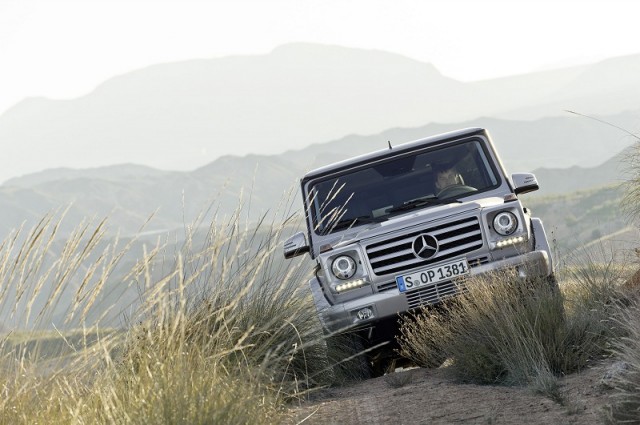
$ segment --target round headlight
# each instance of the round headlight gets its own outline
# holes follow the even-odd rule
[[[350,256],[344,255],[335,258],[332,264],[332,271],[335,276],[340,279],[347,279],[351,278],[355,274],[357,267],[356,263]]]
[[[493,227],[497,233],[503,236],[507,236],[512,234],[516,230],[518,225],[518,221],[516,217],[513,213],[504,211],[496,215],[493,221]]]

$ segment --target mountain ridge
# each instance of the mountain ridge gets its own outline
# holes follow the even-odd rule
[[[180,228],[211,207],[220,214],[232,215],[241,202],[241,194],[251,201],[251,220],[273,210],[286,199],[295,211],[301,206],[298,198],[298,181],[309,170],[362,153],[386,148],[388,139],[394,144],[414,140],[453,129],[476,126],[487,127],[509,173],[535,171],[542,189],[533,196],[546,196],[612,184],[621,181],[621,170],[618,165],[632,141],[617,129],[583,117],[571,115],[560,118],[548,118],[533,122],[518,122],[489,118],[450,125],[442,124],[410,128],[397,128],[369,136],[350,135],[340,139],[277,155],[222,156],[204,166],[188,171],[165,171],[131,164],[82,170],[52,170],[25,176],[0,185],[0,206],[5,212],[5,219],[0,224],[0,231],[8,232],[24,221],[35,221],[53,209],[70,205],[69,222],[79,222],[86,217],[111,216],[111,222],[126,234],[135,233],[150,214],[155,216],[147,231]],[[634,114],[622,114],[603,118],[621,125],[623,120],[634,120]],[[591,167],[578,167],[577,163],[584,162],[591,157]],[[556,155],[550,161],[545,155]],[[520,167],[524,162],[532,167]],[[622,152],[612,157],[614,151]]]
[[[387,129],[422,126],[426,123],[456,123],[486,116],[521,120],[563,115],[565,109],[578,110],[587,114],[614,114],[638,105],[635,100],[640,93],[640,79],[631,72],[621,72],[618,67],[630,62],[640,62],[640,55],[630,56],[623,61],[534,73],[477,82],[461,82],[442,75],[433,65],[388,52],[303,43],[284,46],[264,55],[230,56],[153,65],[114,77],[97,86],[91,93],[75,99],[53,100],[39,97],[24,100],[0,116],[0,139],[6,145],[1,169],[0,181],[40,169],[58,167],[101,166],[126,162],[133,162],[163,169],[191,170],[223,155],[282,152],[340,138],[346,134],[377,134]],[[591,80],[616,80],[601,91],[594,91]],[[611,94],[607,89],[625,89]]]

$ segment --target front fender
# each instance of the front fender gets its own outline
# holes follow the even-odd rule
[[[548,275],[550,275],[554,273],[553,257],[543,224],[541,219],[537,218],[531,218],[531,222],[533,238],[534,242],[534,250],[546,251],[548,255],[549,263],[548,261],[549,266]]]
[[[317,277],[313,276],[308,282],[315,306],[321,321],[323,325],[325,325],[323,316],[322,312],[326,310],[331,307],[324,294],[320,283]]]

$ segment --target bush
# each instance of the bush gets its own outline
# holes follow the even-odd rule
[[[566,328],[565,349],[568,364],[567,371],[572,371],[584,367],[589,361],[602,355],[611,353],[612,343],[625,335],[626,331],[619,320],[630,300],[628,292],[624,290],[621,284],[626,274],[626,269],[615,263],[613,259],[602,261],[596,261],[594,257],[587,257],[580,266],[567,268],[563,290],[568,320]]]
[[[168,274],[157,285],[144,285],[151,289],[137,322],[128,335],[124,354],[107,382],[123,389],[108,394],[101,404],[122,404],[121,411],[140,415],[139,423],[172,422],[185,417],[185,423],[272,423],[282,403],[320,384],[327,366],[321,341],[322,334],[313,303],[305,285],[306,271],[301,266],[281,261],[279,234],[281,228],[267,227],[258,235],[256,230],[237,232],[236,223],[231,223],[226,232],[210,235],[203,251],[183,250]],[[164,390],[160,393],[155,390],[158,386]]]
[[[504,273],[489,280],[472,279],[466,282],[468,292],[446,304],[436,311],[424,310],[412,320],[406,322],[401,331],[402,354],[425,366],[436,365],[446,358],[453,359],[452,369],[459,380],[486,384],[501,383],[513,384],[529,382],[552,367],[545,359],[555,361],[561,336],[558,331],[562,326],[564,319],[561,299],[546,282],[525,282],[512,275]]]
[[[614,349],[617,356],[624,366],[619,373],[612,375],[607,384],[614,388],[613,402],[608,408],[608,418],[610,423],[640,424],[640,306],[636,304],[630,308],[626,310],[621,322],[628,334],[625,338],[616,341]]]
[[[107,333],[93,329],[81,332],[83,336],[58,331],[58,341],[47,335],[46,347],[63,347],[66,355],[42,354],[45,339],[26,331],[18,342],[16,332],[0,340],[0,361],[2,397],[0,401],[0,423],[267,423],[282,422],[285,403],[326,382],[328,368],[322,334],[313,303],[304,283],[309,271],[299,264],[281,261],[280,237],[285,225],[240,228],[237,216],[223,226],[212,226],[205,239],[190,233],[183,247],[167,260],[166,248],[159,246],[144,255],[126,276],[141,288],[140,307],[128,317],[128,327]],[[91,248],[98,245],[94,239],[90,246],[76,242],[64,255],[73,261],[70,276],[62,269],[60,275],[69,282],[76,270],[94,272],[104,264],[112,264],[102,256],[92,256]],[[37,255],[46,256],[46,248],[33,243],[33,237],[49,240],[39,231],[24,243],[27,248],[7,252],[4,264],[34,264],[28,246],[35,246]],[[81,304],[72,306],[70,314],[78,314],[87,308],[87,296],[80,296]],[[19,269],[12,273],[4,268],[4,282],[20,281]],[[31,281],[40,282],[38,272],[48,272],[45,266],[29,270]],[[79,258],[98,258],[99,263],[78,265]],[[95,300],[94,288],[80,288]],[[86,234],[101,235],[99,226],[97,231],[83,230]]]
[[[558,398],[555,376],[570,373],[586,366],[589,361],[608,352],[611,341],[621,335],[622,329],[612,318],[619,310],[619,293],[608,275],[596,277],[592,268],[583,274],[576,274],[570,283],[564,284],[561,291],[545,279],[537,280],[522,280],[513,273],[499,273],[483,279],[473,278],[465,281],[466,292],[436,308],[426,308],[404,321],[400,336],[401,354],[424,367],[438,366],[446,359],[452,360],[450,370],[458,380],[484,384],[530,385],[553,398]]]

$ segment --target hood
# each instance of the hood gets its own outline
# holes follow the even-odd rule
[[[459,203],[453,203],[441,205],[410,211],[404,214],[398,215],[386,221],[364,225],[354,229],[349,230],[330,239],[323,239],[322,244],[329,244],[335,248],[339,248],[353,243],[361,241],[402,230],[409,230],[414,227],[422,227],[427,226],[431,223],[437,222],[445,218],[450,219],[468,212],[498,205],[504,204],[504,199],[500,197],[491,197]]]

